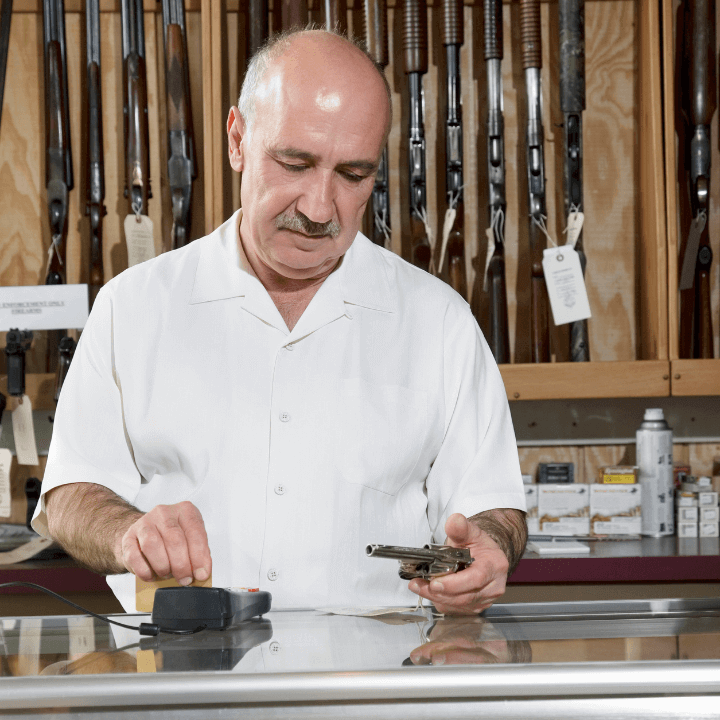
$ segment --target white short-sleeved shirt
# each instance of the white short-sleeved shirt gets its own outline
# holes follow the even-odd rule
[[[416,546],[445,539],[444,523],[456,511],[468,516],[495,507],[526,508],[510,411],[499,371],[466,302],[447,285],[358,235],[339,266],[325,281],[291,332],[273,302],[240,255],[237,241],[239,212],[209,236],[123,272],[102,289],[80,340],[58,404],[50,450],[34,527],[47,534],[44,494],[63,483],[88,482],[103,484],[142,510],[186,500],[193,502],[204,516],[213,560],[214,586],[255,586],[272,591],[274,608],[295,607],[394,605],[416,600],[398,576],[396,561],[367,558],[364,548],[371,543]],[[107,581],[127,611],[135,611],[133,575],[110,576]]]

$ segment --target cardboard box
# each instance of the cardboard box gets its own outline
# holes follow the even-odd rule
[[[699,524],[699,537],[720,537],[720,524],[717,522],[703,522]]]
[[[526,517],[529,534],[539,534],[538,509],[538,485],[534,484],[524,486],[527,509],[527,515]]]
[[[698,507],[694,506],[690,507],[677,507],[677,519],[678,523],[685,522],[697,522],[699,517],[698,512]]]
[[[538,484],[538,500],[539,534],[548,535],[589,535],[590,527],[590,500],[589,485],[577,483]]]
[[[697,496],[692,494],[686,493],[678,493],[676,496],[676,507],[698,507],[698,501]]]
[[[698,505],[701,507],[718,507],[718,492],[708,491],[698,493]]]
[[[592,535],[640,535],[642,526],[641,507],[641,486],[637,484],[603,484],[590,485],[590,531]]]
[[[698,538],[698,522],[682,522],[677,524],[677,536],[681,538]]]
[[[598,479],[598,483],[605,484],[636,484],[638,481],[637,476],[638,470],[637,466],[610,466],[601,468]]]
[[[720,508],[714,507],[703,507],[699,509],[699,522],[716,522],[720,521]]]

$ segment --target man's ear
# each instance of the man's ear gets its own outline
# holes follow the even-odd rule
[[[246,128],[245,121],[237,107],[233,106],[230,110],[227,122],[228,144],[228,154],[231,167],[237,172],[242,172],[244,163],[242,141],[246,133]]]

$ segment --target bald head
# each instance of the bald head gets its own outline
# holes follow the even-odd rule
[[[237,106],[245,121],[247,132],[251,132],[257,116],[257,101],[279,100],[280,94],[295,89],[304,94],[306,99],[313,101],[330,112],[343,102],[343,96],[353,95],[361,101],[368,103],[387,118],[385,133],[386,139],[391,123],[391,96],[390,89],[382,69],[362,47],[331,31],[314,29],[284,33],[275,36],[253,56],[249,64]]]

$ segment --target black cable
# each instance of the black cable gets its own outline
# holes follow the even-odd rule
[[[141,635],[152,636],[156,636],[161,632],[170,634],[181,635],[191,635],[206,629],[206,625],[200,626],[192,630],[175,630],[163,628],[154,623],[141,623],[138,627],[112,620],[102,615],[97,614],[85,608],[38,584],[20,581],[13,581],[0,584],[0,588],[6,587],[19,586],[37,589],[48,594],[73,607],[87,614],[103,621],[107,623],[116,625],[128,629],[137,630]]]

